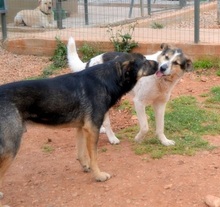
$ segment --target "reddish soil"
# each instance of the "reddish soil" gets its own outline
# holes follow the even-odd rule
[[[27,125],[27,131],[24,135],[20,150],[15,160],[4,178],[3,185],[4,198],[2,203],[15,207],[95,207],[101,206],[106,207],[142,206],[151,207],[205,207],[204,199],[207,194],[214,195],[220,197],[220,148],[210,151],[205,151],[199,152],[194,156],[169,155],[157,160],[152,159],[147,155],[137,156],[132,149],[133,144],[124,137],[119,145],[111,145],[104,134],[100,135],[98,159],[100,169],[113,175],[111,179],[103,183],[94,181],[91,173],[84,173],[76,159],[76,155],[74,133],[74,129],[53,129],[37,125]],[[44,57],[24,56],[19,56],[0,50],[0,84],[12,81],[19,80],[32,76],[39,75],[44,67],[50,63],[48,58]],[[199,75],[195,73],[186,74],[179,84],[175,87],[172,98],[184,94],[192,95],[201,100],[200,94],[207,92],[212,86],[219,85],[220,79],[213,72],[205,73]],[[116,107],[111,110],[111,120],[113,128],[115,132],[130,125],[136,124],[138,120],[131,118],[132,115],[125,111],[118,111]],[[216,136],[206,136],[205,139],[218,146],[220,145],[220,135]],[[42,148],[48,145],[53,147],[53,151],[47,152]],[[67,67],[62,73],[70,72]],[[124,98],[131,98],[127,96]]]

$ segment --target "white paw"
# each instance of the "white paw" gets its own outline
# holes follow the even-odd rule
[[[173,140],[165,139],[167,140],[161,140],[161,143],[166,146],[171,146],[175,145],[175,141]]]
[[[1,191],[0,194],[0,199],[3,199],[4,195]]]
[[[109,138],[109,142],[112,144],[119,144],[120,142],[120,140],[116,137],[114,136]]]
[[[104,172],[100,172],[99,174],[95,176],[96,181],[101,182],[105,181],[109,179],[110,179],[111,175],[110,177],[110,174]]]

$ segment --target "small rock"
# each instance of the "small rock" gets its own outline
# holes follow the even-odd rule
[[[74,197],[76,197],[80,195],[76,192],[71,195]]]
[[[49,143],[52,142],[52,139],[48,138],[47,142]]]
[[[164,188],[165,189],[170,189],[172,186],[172,184],[167,184],[169,185],[165,185]]]
[[[205,77],[201,77],[201,82],[207,82],[207,78]]]
[[[180,165],[182,165],[186,163],[182,160],[179,160],[178,163]]]
[[[207,195],[205,199],[205,203],[210,207],[220,207],[220,198],[215,196],[209,195]]]

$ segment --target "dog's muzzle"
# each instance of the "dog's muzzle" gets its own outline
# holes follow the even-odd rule
[[[163,64],[159,66],[159,70],[156,72],[156,76],[159,77],[161,77],[165,75],[165,73],[169,67],[169,64],[167,63],[163,63]]]
[[[170,66],[166,63],[164,64],[162,64],[159,69],[161,72],[165,72],[168,68]]]

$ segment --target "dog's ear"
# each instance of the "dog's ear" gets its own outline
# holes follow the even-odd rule
[[[125,76],[130,74],[127,73],[129,73],[135,61],[134,60],[130,60],[128,61],[124,61],[122,64],[122,70],[124,71],[122,71],[124,75]]]
[[[116,64],[117,75],[120,76],[122,76],[122,64],[119,62],[114,63]]]
[[[158,70],[158,66],[159,66],[158,62],[153,60],[148,60],[148,61],[151,66],[152,70],[156,72]]]
[[[193,71],[194,67],[193,68],[193,64],[191,60],[192,59],[186,58],[185,65],[185,71],[188,72],[189,72]]]
[[[125,61],[122,63],[122,67],[127,69],[131,67],[128,66],[135,61],[133,60],[129,60],[131,61]]]
[[[117,75],[121,78],[122,82],[121,84],[120,82],[120,85],[123,84],[124,81],[129,77],[129,73],[131,68],[131,62],[135,62],[133,61],[126,61],[122,62],[118,62],[114,63],[116,64]]]
[[[160,47],[162,50],[165,50],[169,48],[169,45],[166,43],[162,43]]]
[[[38,5],[41,5],[42,0],[38,0]]]

